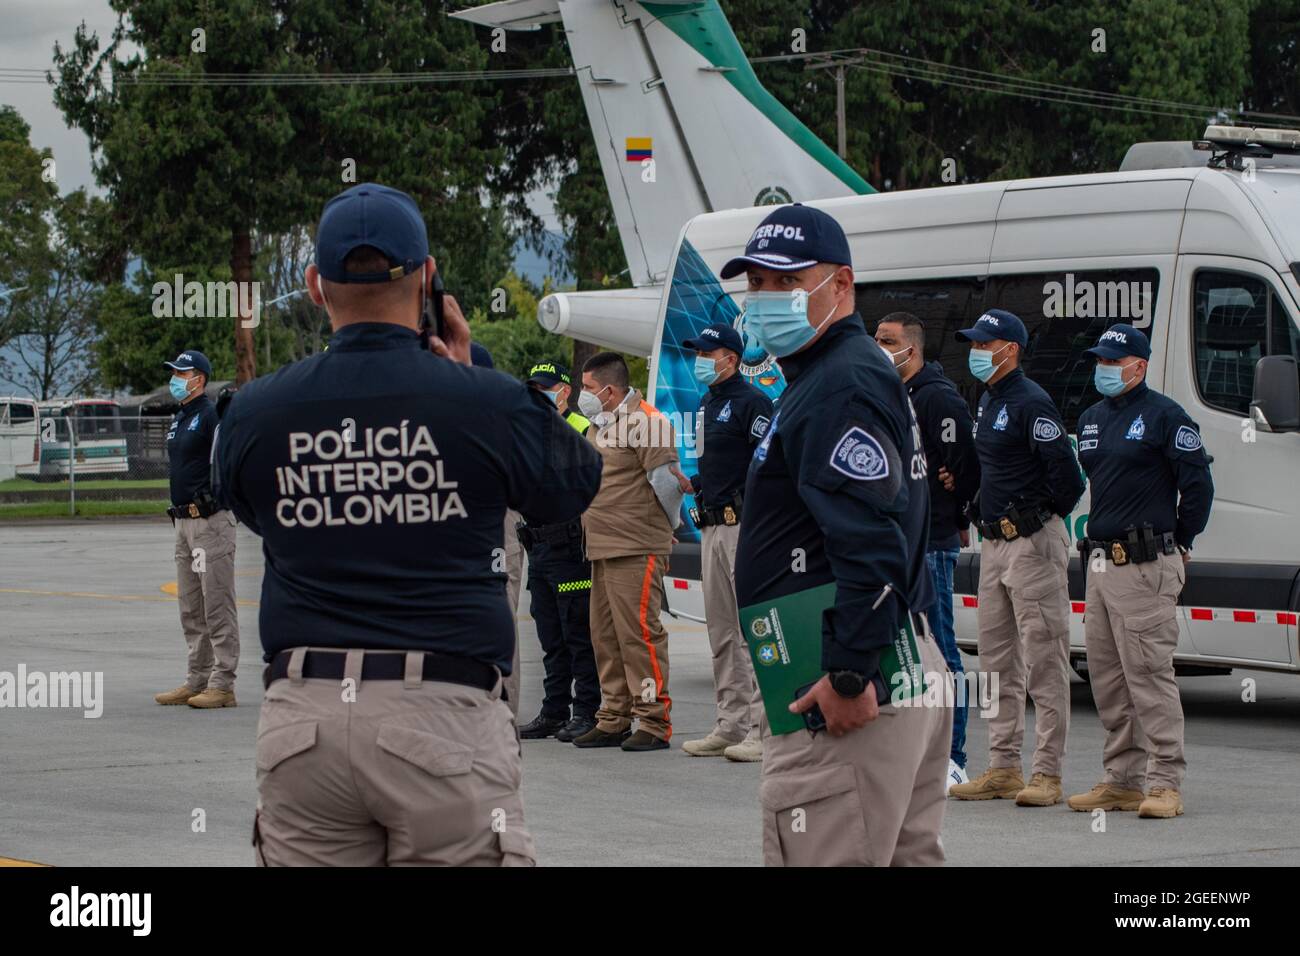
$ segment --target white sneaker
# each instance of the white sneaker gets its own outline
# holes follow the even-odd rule
[[[969,778],[965,770],[959,766],[950,758],[948,771],[945,782],[945,794],[955,785],[969,783]]]
[[[714,733],[710,734],[704,738],[685,742],[682,746],[682,750],[689,755],[701,757],[722,756],[727,749],[734,744],[735,740],[729,740]]]
[[[743,741],[726,748],[724,755],[728,760],[736,762],[761,762],[763,755],[763,746],[761,738],[755,737],[749,737]]]

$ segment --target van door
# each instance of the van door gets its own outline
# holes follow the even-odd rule
[[[1300,359],[1300,308],[1287,280],[1265,264],[1229,256],[1181,255],[1177,268],[1175,321],[1171,322],[1171,343],[1165,357],[1165,390],[1199,424],[1204,445],[1212,456],[1215,499],[1206,531],[1196,541],[1182,600],[1194,643],[1200,655],[1231,660],[1300,664],[1295,648],[1295,588],[1300,569],[1300,504],[1300,433],[1257,432],[1249,417],[1256,362],[1265,355],[1291,355]]]
[[[0,399],[0,480],[18,477],[34,476],[39,467],[39,441],[38,424],[35,403],[24,399]]]

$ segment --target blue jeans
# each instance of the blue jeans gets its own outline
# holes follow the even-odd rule
[[[926,560],[937,596],[936,601],[927,614],[930,626],[944,658],[957,681],[962,681],[963,666],[955,638],[953,606],[953,578],[959,550],[928,550]],[[954,709],[950,758],[964,769],[966,765],[965,741],[969,704],[964,695]]]

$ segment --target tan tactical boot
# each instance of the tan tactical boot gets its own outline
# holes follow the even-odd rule
[[[684,742],[681,749],[689,755],[700,757],[722,756],[725,750],[735,742],[711,732],[706,738]]]
[[[1017,768],[991,768],[975,779],[966,783],[956,784],[949,788],[948,795],[953,798],[963,800],[1013,799],[1024,787],[1022,772]]]
[[[1151,789],[1150,793],[1141,803],[1139,809],[1139,816],[1145,818],[1171,818],[1183,814],[1184,808],[1179,791],[1171,788],[1157,787]]]
[[[187,701],[189,706],[202,709],[211,709],[236,706],[236,700],[233,691],[208,688]]]
[[[165,705],[180,705],[186,703],[201,692],[189,688],[188,685],[183,685],[170,691],[155,695],[155,700],[158,704]]]
[[[1031,776],[1030,784],[1016,795],[1016,805],[1021,806],[1050,806],[1060,802],[1063,795],[1060,777],[1036,773]]]
[[[1144,797],[1140,790],[1126,789],[1113,784],[1103,782],[1096,785],[1087,793],[1073,795],[1067,799],[1068,806],[1075,811],[1086,812],[1100,809],[1105,810],[1133,811],[1138,809]]]
[[[761,762],[763,757],[763,745],[760,737],[748,737],[743,741],[730,746],[725,750],[724,755],[727,760],[735,762]]]

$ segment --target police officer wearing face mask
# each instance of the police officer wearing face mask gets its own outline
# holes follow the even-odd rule
[[[327,202],[305,282],[312,300],[327,309],[334,331],[329,349],[242,387],[224,417],[215,456],[222,494],[263,542],[265,563],[259,628],[268,665],[256,752],[260,801],[253,831],[256,859],[266,865],[527,865],[536,857],[521,807],[521,746],[502,689],[516,639],[500,561],[507,507],[547,524],[571,521],[588,505],[599,485],[600,459],[544,396],[499,372],[470,366],[468,326],[451,296],[444,298],[444,333],[423,340],[418,330],[435,275],[424,220],[411,197],[382,185],[359,184]]]
[[[989,721],[990,768],[977,779],[950,787],[949,796],[970,800],[1013,798],[1019,806],[1049,806],[1061,801],[1061,772],[1070,715],[1069,660],[1068,532],[1063,521],[1079,499],[1085,487],[1061,417],[1047,393],[1019,368],[1028,337],[1022,321],[1009,311],[990,309],[970,328],[955,333],[958,339],[972,342],[968,365],[976,378],[990,386],[980,400],[975,428],[976,447],[981,467],[977,526],[982,538],[978,598],[978,645],[981,669],[1000,674],[998,711]],[[1029,786],[1023,783],[1022,762],[1026,688],[1035,705],[1036,743]]]
[[[528,588],[531,597],[530,610],[544,654],[544,698],[539,715],[519,728],[521,739],[540,739],[552,736],[567,743],[595,728],[595,715],[602,699],[590,634],[591,563],[585,557],[580,518],[566,522],[549,525],[519,524],[518,537],[528,555]],[[587,418],[568,408],[573,386],[567,369],[548,361],[532,366],[526,383],[544,395],[568,424],[581,436],[591,424]]]
[[[1183,719],[1173,660],[1179,632],[1176,608],[1193,542],[1207,524],[1214,493],[1209,464],[1197,425],[1177,403],[1147,386],[1145,381],[1151,349],[1146,335],[1130,325],[1116,324],[1088,352],[1098,357],[1094,383],[1105,399],[1084,411],[1079,419],[1079,460],[1091,482],[1091,506],[1081,555],[1087,569],[1085,631],[1090,688],[1107,736],[1103,752],[1104,778],[1088,793],[1071,796],[1067,804],[1077,811],[1138,809],[1140,817],[1168,818],[1183,814],[1181,787],[1185,769]]]
[[[211,365],[205,354],[189,349],[165,365],[173,370],[169,385],[172,396],[180,405],[167,434],[171,504],[168,513],[176,527],[175,554],[180,615],[188,649],[187,681],[173,690],[155,695],[156,702],[165,705],[187,704],[197,709],[214,709],[237,706],[234,689],[239,652],[239,634],[234,576],[236,531],[234,514],[219,506],[212,493],[210,460],[219,414],[204,392],[211,375]]]
[[[683,348],[697,351],[694,376],[707,389],[697,419],[698,471],[690,478],[696,505],[690,514],[701,531],[702,580],[708,632],[712,655],[717,710],[714,728],[705,738],[686,742],[682,749],[691,756],[723,756],[735,762],[755,762],[762,759],[761,724],[761,699],[758,693],[748,647],[740,631],[734,581],[734,569],[743,509],[743,488],[755,445],[764,437],[772,415],[772,400],[738,373],[744,346],[740,335],[730,324],[720,323],[705,327],[696,337],[683,342]]]
[[[821,678],[788,707],[795,714],[821,713],[827,732],[804,730],[774,736],[765,728],[761,792],[765,862],[770,865],[892,865],[942,863],[941,829],[951,728],[951,708],[896,705],[880,670],[884,651],[894,645],[909,614],[915,619],[916,645],[927,682],[947,672],[923,613],[934,600],[925,558],[929,516],[925,455],[905,386],[855,310],[855,287],[848,242],[839,224],[825,212],[796,204],[776,209],[758,226],[742,255],[723,265],[722,278],[748,272],[745,329],[780,362],[787,384],[748,471],[736,568],[737,599],[740,608],[834,583],[834,603],[821,617]]]

